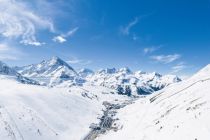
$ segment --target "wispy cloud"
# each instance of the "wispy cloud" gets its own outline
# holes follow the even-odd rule
[[[54,37],[53,40],[55,42],[63,43],[67,41],[67,39],[65,38],[73,36],[77,31],[78,31],[79,27],[77,27],[73,28],[73,29],[68,31],[67,33],[59,35]]]
[[[186,68],[187,68],[187,65],[183,62],[181,62],[171,68],[172,70],[171,74],[172,73],[176,73],[181,71]]]
[[[77,27],[73,28],[73,29],[68,31],[67,33],[62,35],[62,36],[66,37],[70,37],[76,33],[79,28],[80,27]]]
[[[177,54],[172,54],[174,55],[161,55],[151,56],[150,58],[158,62],[166,64],[173,62],[179,59],[180,57],[181,59],[181,55]]]
[[[136,25],[139,21],[139,18],[137,17],[135,17],[133,21],[132,19],[132,21],[128,23],[129,24],[123,27],[123,25],[120,29],[121,33],[124,35],[129,35],[130,33],[131,28]]]
[[[147,47],[143,49],[145,55],[146,54],[152,53],[160,49],[163,45],[161,45],[157,46]]]
[[[92,61],[90,60],[85,60],[74,57],[71,58],[71,59],[66,62],[70,64],[74,64],[87,65],[92,63]]]
[[[1,28],[0,29],[0,33],[3,37],[7,38],[11,38],[20,39],[20,43],[27,45],[41,46],[43,43],[37,40],[36,35],[37,31],[41,29],[46,29],[52,32],[54,32],[54,26],[52,21],[51,20],[38,15],[28,7],[31,7],[22,1],[10,0],[0,0],[0,6],[1,4],[0,11],[0,24]]]

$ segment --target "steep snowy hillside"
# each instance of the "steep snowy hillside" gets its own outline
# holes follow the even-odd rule
[[[27,84],[39,85],[39,83],[35,81],[22,76],[22,75],[17,72],[12,68],[11,68],[4,63],[0,61],[0,78],[8,78],[16,80],[22,83]]]
[[[28,66],[20,67],[15,67],[16,70],[20,73],[26,77],[28,77],[35,80],[46,83],[47,84],[53,86],[61,83],[65,81],[69,81],[70,84],[80,84],[84,82],[78,75],[76,71],[65,62],[59,58],[58,57],[54,57],[49,60],[45,60],[38,64],[33,64]]]
[[[210,65],[208,65],[188,80],[171,85],[158,92],[154,93],[153,95],[149,96],[145,99],[140,99],[133,104],[121,109],[116,117],[118,120],[113,125],[113,127],[118,127],[117,132],[111,131],[105,135],[102,135],[96,139],[101,140],[114,140],[118,139],[123,140],[183,140],[210,140],[210,74]]]
[[[130,69],[126,68],[117,69],[113,68],[114,69],[103,69],[93,74],[86,77],[86,80],[90,82],[94,85],[99,85],[107,87],[118,90],[119,95],[120,94],[124,94],[129,95],[132,93],[134,95],[143,95],[152,93],[161,89],[173,83],[179,82],[182,80],[176,76],[172,75],[167,75],[163,76],[157,73],[152,73],[140,72],[140,71],[133,73]]]

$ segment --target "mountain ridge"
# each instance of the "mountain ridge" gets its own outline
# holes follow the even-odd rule
[[[39,85],[41,84],[36,81],[23,76],[15,70],[7,65],[1,61],[0,62],[0,75],[3,76],[4,76],[11,79],[15,79],[19,82],[26,84]]]
[[[117,90],[118,90],[119,94],[128,95],[126,89],[130,89],[133,95],[150,94],[167,86],[173,83],[179,82],[182,80],[176,76],[168,75],[164,76],[158,73],[134,72],[127,67],[117,69],[115,68],[111,68],[101,69],[95,72],[91,70],[86,68],[79,71],[74,70],[70,65],[63,60],[58,57],[53,57],[48,60],[44,60],[40,63],[30,65],[21,67],[16,67],[16,70],[24,76],[31,78],[40,82],[43,82],[50,86],[55,86],[59,85],[64,86],[70,86],[88,84],[100,86],[103,86]]]

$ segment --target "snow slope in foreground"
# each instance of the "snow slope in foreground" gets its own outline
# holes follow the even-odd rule
[[[101,88],[94,88],[85,87],[82,89],[76,88],[71,90],[62,88],[51,88],[43,87],[32,85],[26,85],[18,83],[14,80],[10,80],[5,77],[0,77],[0,139],[3,140],[79,140],[83,138],[89,132],[89,128],[90,124],[97,121],[97,116],[101,113],[102,105],[102,101],[100,97],[108,95],[103,95],[100,93],[104,90],[108,92],[109,90]],[[96,92],[90,92],[87,90],[94,90]],[[115,99],[110,97],[109,97],[109,99]]]
[[[166,88],[161,91],[157,92],[150,96],[146,99],[141,99],[137,101],[133,104],[126,107],[120,110],[117,116],[120,119],[117,123],[122,129],[115,132],[111,131],[105,135],[101,136],[96,139],[101,140],[118,140],[116,139],[125,140],[189,140],[210,140],[210,65],[209,65],[188,80],[178,83],[174,84]]]

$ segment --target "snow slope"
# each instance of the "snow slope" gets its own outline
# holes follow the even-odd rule
[[[0,140],[80,140],[86,136],[90,130],[89,127],[91,123],[99,121],[97,118],[102,112],[103,107],[102,102],[107,101],[113,102],[127,99],[127,96],[122,96],[115,94],[109,94],[114,91],[103,87],[90,86],[77,87],[75,86],[71,88],[60,88],[56,87],[52,88],[41,86],[22,84],[13,79],[5,78],[0,77]]]
[[[209,140],[210,138],[210,76],[210,65],[208,65],[188,80],[174,84],[165,88],[164,89],[153,94],[145,99],[140,99],[133,104],[126,107],[120,110],[116,118],[120,119],[114,124],[120,128],[117,132],[111,131],[105,135],[98,137],[97,140],[114,140],[118,139],[123,140],[184,140]]]

